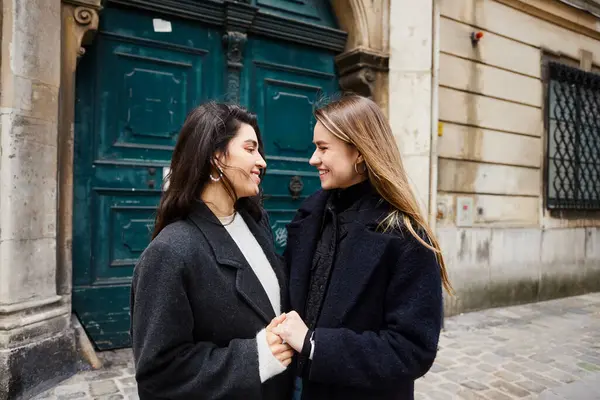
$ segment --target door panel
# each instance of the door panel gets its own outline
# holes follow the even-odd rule
[[[100,30],[78,69],[78,78],[75,135],[75,187],[73,255],[74,272],[73,307],[99,349],[129,346],[129,291],[134,264],[150,240],[156,207],[160,198],[164,167],[168,166],[178,132],[189,110],[200,103],[221,95],[224,63],[219,32],[183,20],[171,19],[172,33],[153,32],[153,19],[161,17],[153,13],[109,7],[103,11]]]
[[[335,18],[328,1],[318,0],[249,0],[250,3],[259,7],[270,14],[314,24],[335,27]]]
[[[143,43],[123,43],[117,39],[101,37],[97,45],[100,59],[109,67],[99,71],[99,87],[112,89],[105,91],[100,104],[102,123],[98,146],[98,157],[102,159],[169,159],[168,153],[175,144],[177,132],[184,120],[189,107],[202,98],[201,79],[206,52],[198,50],[193,53],[182,53],[174,49],[160,49],[149,47]]]
[[[313,110],[323,98],[336,92],[338,88],[334,65],[333,53],[301,46],[290,46],[264,39],[253,38],[248,41],[247,57],[243,98],[248,102],[250,109],[256,112],[263,137],[268,166],[263,185],[265,200],[265,207],[269,213],[276,244],[279,252],[283,251],[287,242],[285,226],[290,222],[302,201],[320,187],[318,172],[307,163],[314,149],[312,142],[314,123]]]

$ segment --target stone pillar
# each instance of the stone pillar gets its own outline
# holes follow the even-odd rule
[[[390,16],[390,40],[389,83],[390,123],[397,140],[408,177],[425,216],[429,215],[430,222],[435,221],[435,213],[431,212],[430,207],[435,208],[435,201],[431,202],[430,195],[436,192],[436,176],[436,163],[432,161],[434,147],[432,141],[432,121],[437,121],[437,88],[434,82],[434,40],[435,15],[438,8],[433,6],[436,0],[422,0],[416,8],[413,0],[395,0],[391,3]]]
[[[352,92],[371,98],[388,114],[388,70],[389,48],[389,0],[379,0],[375,2],[371,0],[330,0],[335,12],[341,28],[348,33],[348,38],[345,51],[336,57],[336,62],[340,79],[340,87],[345,91]]]
[[[86,53],[82,46],[91,42],[98,27],[99,19],[98,13],[101,8],[101,0],[63,0],[61,10],[62,28],[61,49],[61,61],[62,65],[60,75],[61,84],[58,127],[58,188],[57,267],[57,283],[58,293],[70,301],[72,285],[72,245],[73,185],[73,157],[75,98],[75,75],[78,59]]]
[[[2,0],[2,33],[0,75],[1,101],[0,126],[0,381],[0,399],[29,398],[50,383],[64,378],[74,371],[75,347],[70,321],[70,305],[57,294],[56,272],[57,170],[57,127],[61,61],[58,47],[61,40],[61,4],[59,0]]]

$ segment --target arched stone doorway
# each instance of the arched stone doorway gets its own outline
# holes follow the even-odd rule
[[[59,125],[59,197],[57,251],[57,288],[60,295],[69,296],[74,292],[75,302],[82,303],[77,296],[81,285],[73,292],[73,227],[74,181],[74,157],[75,83],[76,69],[80,58],[85,55],[84,46],[92,42],[100,20],[110,5],[102,4],[100,0],[63,0],[62,12],[63,26],[61,92]],[[343,1],[339,0],[331,2],[341,28],[348,33],[348,37],[336,33],[335,29],[298,32],[286,28],[276,33],[291,43],[298,42],[300,37],[316,48],[326,48],[337,53],[336,60],[340,88],[351,91],[372,97],[387,111],[387,30],[388,1],[383,1],[380,8],[372,8],[369,0]],[[277,44],[256,44],[252,38],[252,32],[258,30],[263,36],[275,33],[267,23],[262,25],[255,6],[241,2],[225,1],[221,10],[202,10],[203,18],[221,18],[226,32],[224,38],[226,62],[227,99],[252,104],[252,95],[256,89],[240,90],[244,83],[243,61],[239,57],[244,46],[258,46],[254,49],[260,52],[261,46],[270,46],[265,53],[276,53]],[[310,87],[319,87],[321,83],[302,80],[297,82],[295,90],[306,90]],[[112,336],[102,348],[118,347],[125,342]],[[282,80],[276,74],[262,77],[274,82]],[[181,9],[180,13],[189,13],[188,18],[201,10]],[[321,78],[326,80],[335,71],[323,70]],[[152,168],[148,168],[149,181],[155,180]],[[285,61],[272,60],[271,67]],[[136,3],[123,0],[115,0],[114,3]],[[288,155],[274,155],[283,161]],[[102,326],[97,330],[105,331],[108,326]],[[267,1],[258,3],[272,4],[277,2]],[[121,326],[121,337],[126,334]],[[105,301],[100,297],[95,302]],[[115,278],[108,274],[107,279]],[[173,10],[158,10],[163,12]]]

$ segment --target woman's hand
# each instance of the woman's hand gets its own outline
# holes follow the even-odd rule
[[[287,367],[291,363],[294,352],[289,344],[283,343],[283,339],[272,331],[284,321],[287,317],[284,312],[283,314],[273,319],[270,324],[266,328],[266,336],[269,347],[272,353],[283,365]]]
[[[272,331],[298,352],[301,352],[304,342],[305,337],[308,331],[308,328],[295,310],[286,314],[285,320],[273,328]]]

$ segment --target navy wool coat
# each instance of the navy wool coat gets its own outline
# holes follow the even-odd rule
[[[320,316],[315,327],[315,352],[303,381],[303,400],[338,400],[396,399],[409,400],[414,398],[414,380],[426,374],[435,359],[442,320],[442,295],[440,269],[434,252],[422,245],[405,229],[384,233],[377,229],[379,221],[390,211],[390,206],[373,190],[368,190],[351,206],[338,216],[338,243],[330,280],[326,292]],[[305,201],[288,227],[288,240],[285,258],[289,268],[291,309],[296,310],[303,318],[309,284],[312,259],[318,239],[324,209],[331,192],[319,191]]]
[[[291,377],[287,371],[261,384],[259,374],[256,334],[269,323],[275,314],[267,295],[261,284],[232,238],[204,203],[199,202],[190,217],[167,225],[142,254],[134,272],[131,298],[132,342],[140,400],[262,399],[269,400],[290,399]],[[241,215],[261,246],[272,266],[280,283],[282,310],[287,308],[287,279],[281,260],[274,251],[273,240],[266,213],[258,222],[243,210],[237,217]]]

